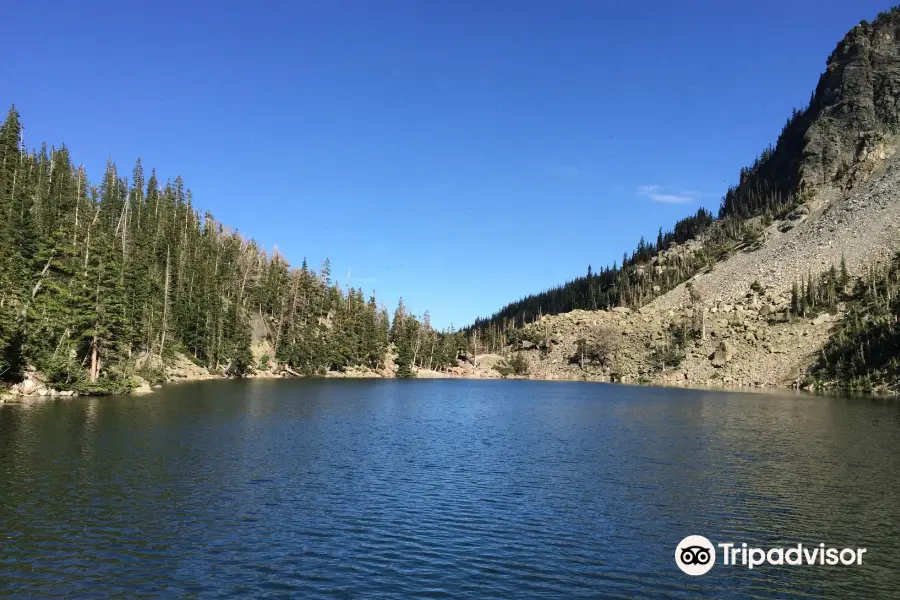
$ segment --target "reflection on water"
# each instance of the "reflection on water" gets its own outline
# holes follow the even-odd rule
[[[897,597],[900,593],[900,409],[894,401],[689,391],[571,383],[462,381],[253,381],[209,382],[172,387],[147,398],[91,398],[0,407],[0,595],[172,595],[258,596],[265,594],[330,598],[408,597],[599,598],[730,596],[783,597]],[[674,547],[687,534],[766,547],[801,543],[869,548],[861,567],[717,567],[701,578],[688,578],[674,566]]]

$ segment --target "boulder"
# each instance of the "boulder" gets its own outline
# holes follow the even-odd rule
[[[765,304],[759,308],[759,315],[763,317],[767,317],[773,312],[772,310],[772,306],[769,304]]]
[[[810,213],[809,207],[806,205],[802,205],[798,207],[788,215],[788,219],[793,221],[800,220],[809,215]]]
[[[728,342],[722,341],[715,351],[711,354],[710,358],[714,367],[722,367],[732,360],[733,356],[733,347]]]
[[[62,397],[71,397],[75,395],[73,391],[69,390],[59,391],[59,396]]]
[[[35,391],[39,388],[38,387],[34,380],[29,379],[25,379],[18,387],[19,393],[24,396],[34,395]]]
[[[824,313],[819,315],[811,322],[816,326],[833,321],[833,316],[827,313]]]
[[[34,395],[42,397],[49,396],[49,392],[48,388],[44,387],[39,387],[34,393]]]
[[[143,395],[152,393],[153,391],[150,385],[146,380],[139,376],[134,378],[135,387],[131,391],[131,395]]]
[[[627,307],[613,307],[615,308],[611,308],[612,312],[623,314],[629,314],[631,311],[631,309]]]

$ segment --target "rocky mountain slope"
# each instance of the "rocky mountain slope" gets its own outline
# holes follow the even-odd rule
[[[853,27],[831,55],[808,108],[792,117],[775,147],[768,150],[753,168],[741,172],[741,182],[724,199],[720,219],[737,221],[741,229],[754,231],[752,243],[735,244],[717,261],[668,291],[662,290],[637,310],[624,307],[547,316],[511,334],[505,353],[520,352],[527,358],[529,377],[548,379],[589,379],[699,386],[808,386],[807,375],[846,307],[839,302],[832,313],[806,318],[790,315],[791,285],[839,265],[843,258],[850,276],[859,276],[900,249],[900,137],[900,12],[896,9]],[[632,279],[639,280],[666,272],[667,266],[714,244],[711,232],[654,256],[650,263],[633,267]],[[672,332],[691,330],[695,335],[672,350]],[[762,202],[786,208],[774,214],[755,209]],[[584,341],[588,340],[593,359],[583,360]],[[766,196],[791,198],[790,202],[779,206]]]

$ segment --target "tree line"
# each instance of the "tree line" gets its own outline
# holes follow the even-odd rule
[[[507,343],[510,331],[540,319],[542,315],[563,313],[578,309],[587,310],[606,309],[617,306],[640,306],[654,297],[671,289],[689,278],[700,269],[714,262],[714,254],[719,251],[711,247],[699,248],[696,253],[673,253],[662,260],[661,254],[696,237],[709,229],[715,220],[711,212],[701,207],[695,214],[679,220],[671,231],[659,230],[655,243],[641,238],[633,252],[623,254],[621,262],[616,261],[609,267],[602,267],[595,272],[589,264],[586,274],[560,285],[509,304],[490,317],[476,320],[466,331],[471,337],[475,331],[488,351],[497,351]]]
[[[297,373],[311,375],[354,367],[383,369],[394,355],[401,375],[411,375],[415,367],[441,369],[453,364],[466,341],[457,333],[433,330],[428,315],[421,319],[407,312],[401,300],[393,319],[372,293],[367,299],[361,289],[343,289],[332,279],[327,259],[317,273],[304,262],[295,269],[278,252],[271,253],[197,209],[181,177],[162,182],[153,169],[148,177],[139,159],[127,178],[109,161],[99,184],[91,184],[82,166],[75,166],[65,145],[28,151],[23,147],[21,118],[13,106],[0,129],[0,381],[17,382],[29,368],[40,371],[55,388],[97,393],[127,391],[137,375],[158,380],[176,352],[215,372],[240,377],[261,366],[253,361],[251,320],[264,331],[275,356],[269,357]]]

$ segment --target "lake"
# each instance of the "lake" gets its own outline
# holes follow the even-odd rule
[[[518,381],[251,380],[202,382],[172,386],[148,397],[87,398],[0,406],[0,596],[121,597],[485,598],[900,597],[900,408],[895,400],[695,391],[595,384]],[[677,543],[690,534],[761,548],[802,544],[868,549],[860,566],[716,565],[704,576],[684,575],[674,561]]]

